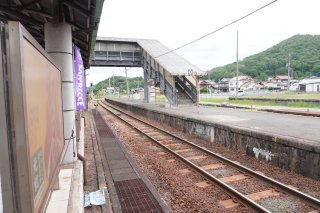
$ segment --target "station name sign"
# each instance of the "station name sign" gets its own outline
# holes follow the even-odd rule
[[[74,55],[75,83],[75,100],[76,110],[82,110],[86,109],[87,104],[86,95],[86,87],[85,76],[84,67],[81,55],[80,50],[78,47],[74,46]]]

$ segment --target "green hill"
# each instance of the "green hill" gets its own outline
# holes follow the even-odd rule
[[[93,89],[94,87],[93,91],[95,94],[102,89],[107,89],[105,88],[109,87],[109,78],[110,80],[110,87],[113,87],[113,78],[111,77],[101,81],[95,85],[94,85]],[[129,89],[137,88],[139,87],[143,87],[144,83],[143,77],[136,77],[132,78],[128,78]],[[114,87],[116,87],[120,88],[121,91],[126,91],[126,78],[122,76],[114,76]]]
[[[254,77],[257,81],[265,80],[269,77],[282,74],[287,75],[287,70],[286,65],[288,61],[288,55],[291,54],[291,67],[293,70],[293,77],[296,79],[300,79],[311,76],[320,76],[320,35],[296,35],[262,52],[245,58],[241,61],[239,61],[239,73]],[[236,70],[236,65],[235,63],[211,69],[209,74],[210,78],[217,81],[224,77],[231,77],[235,76]]]

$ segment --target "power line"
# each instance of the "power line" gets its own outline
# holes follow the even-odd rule
[[[200,37],[187,43],[172,50],[166,52],[155,57],[155,58],[159,58],[159,57],[163,56],[180,49],[198,41],[206,37],[223,29],[229,26],[246,18],[251,15],[252,15],[257,12],[274,3],[278,1],[279,0],[275,0],[271,2],[270,2],[259,8],[231,22],[215,30]]]

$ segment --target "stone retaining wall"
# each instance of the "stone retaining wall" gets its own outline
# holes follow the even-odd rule
[[[191,118],[175,115],[161,111],[148,109],[140,105],[126,103],[108,99],[107,101],[126,110],[128,110],[154,120],[176,128],[190,134],[192,134],[210,141],[221,144],[240,153],[255,157],[268,162],[278,167],[293,171],[302,175],[320,180],[320,146],[310,142],[289,137],[278,136],[266,134],[255,130],[234,127],[212,122],[208,122]]]

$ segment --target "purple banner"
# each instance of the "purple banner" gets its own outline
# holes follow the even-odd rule
[[[75,95],[76,103],[75,101],[76,106],[76,110],[82,110],[86,109],[87,104],[86,97],[86,87],[85,76],[84,67],[81,55],[80,50],[79,48],[75,46],[74,53],[74,63],[75,73]]]

